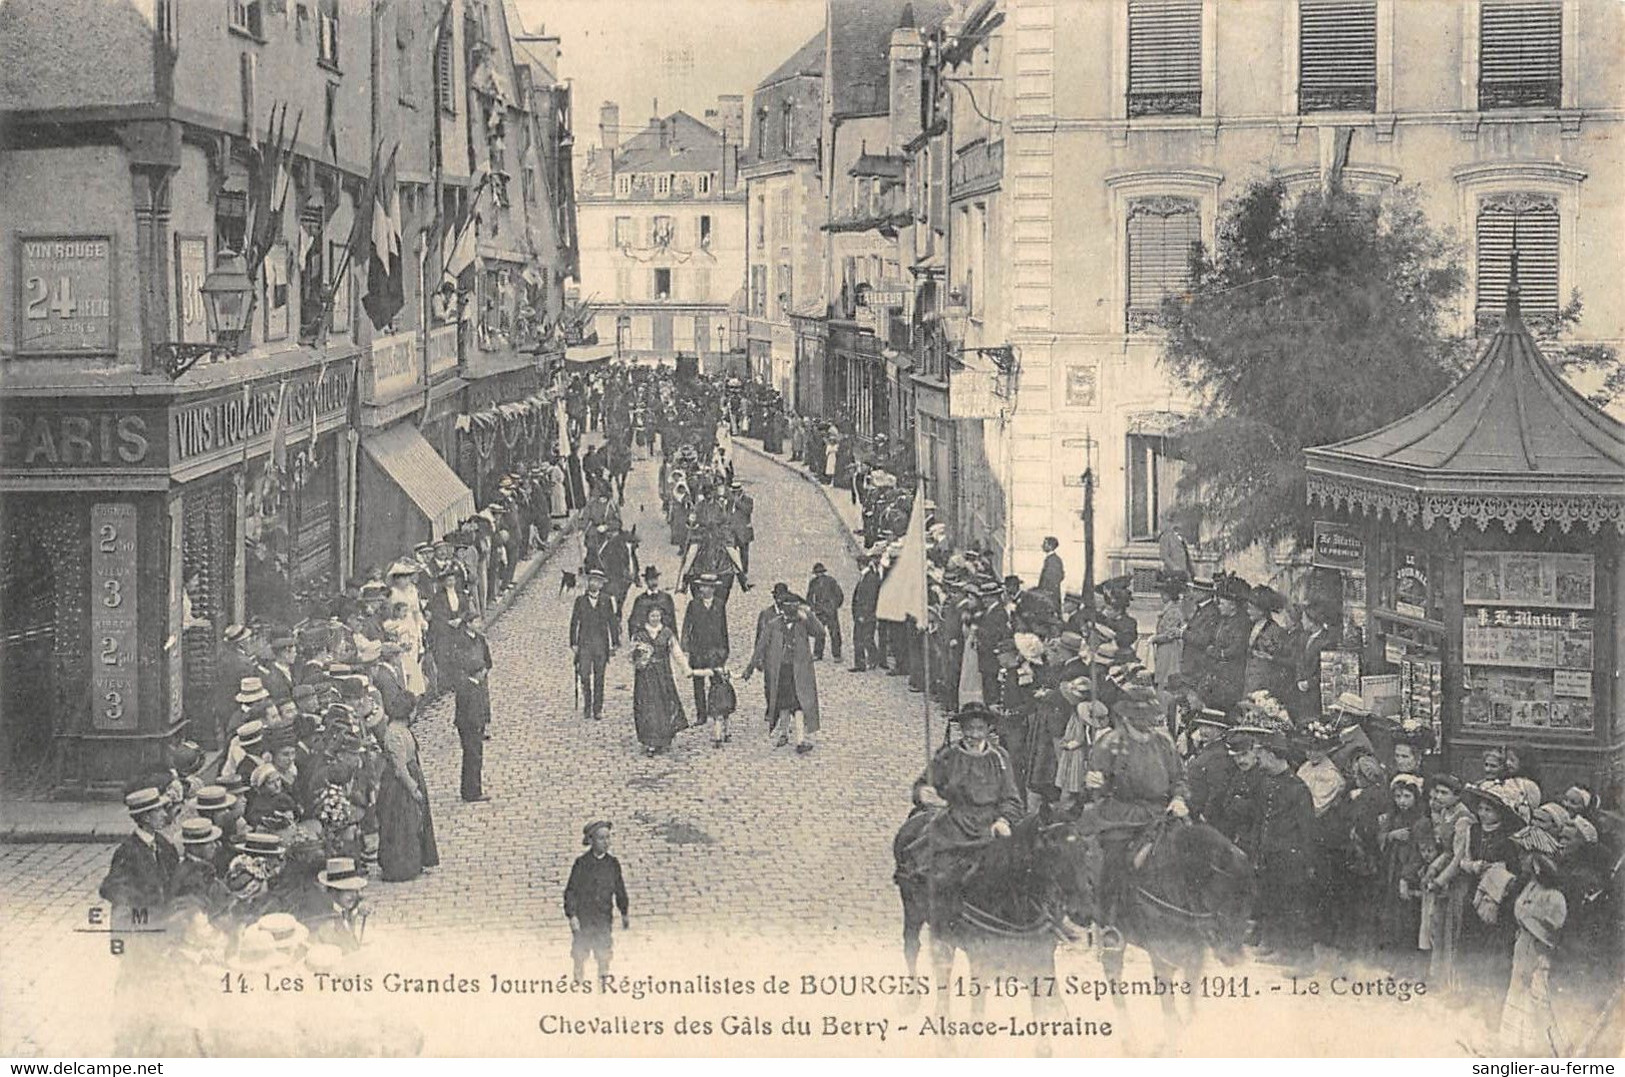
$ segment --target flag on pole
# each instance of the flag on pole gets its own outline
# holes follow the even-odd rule
[[[922,627],[928,624],[926,572],[925,512],[923,491],[917,486],[907,531],[902,538],[902,549],[881,585],[876,608],[876,619],[900,622],[911,616]]]
[[[371,212],[371,240],[369,254],[367,292],[363,298],[363,305],[376,329],[381,329],[391,323],[404,305],[404,268],[402,259],[401,215],[395,162],[398,144],[374,185]]]
[[[276,410],[273,418],[271,434],[271,458],[274,466],[279,473],[286,473],[287,463],[287,412],[288,382],[285,378],[279,383]]]

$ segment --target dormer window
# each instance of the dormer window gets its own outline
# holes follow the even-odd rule
[[[630,196],[632,189],[632,180],[630,175],[624,174],[616,177],[616,194],[622,196]]]
[[[657,178],[657,184],[656,189],[658,195],[669,195],[671,191],[673,176],[670,174],[660,174]]]
[[[697,187],[699,195],[709,195],[711,191],[711,173],[699,173]]]

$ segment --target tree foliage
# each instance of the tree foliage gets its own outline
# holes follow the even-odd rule
[[[1427,221],[1412,190],[1371,199],[1336,188],[1289,197],[1280,182],[1259,181],[1226,207],[1215,252],[1195,251],[1191,292],[1164,303],[1165,361],[1203,403],[1183,441],[1184,471],[1179,485],[1181,528],[1222,551],[1307,539],[1312,519],[1307,504],[1302,449],[1346,439],[1391,422],[1425,403],[1451,384],[1472,362],[1472,344],[1452,327],[1464,279],[1458,247]]]

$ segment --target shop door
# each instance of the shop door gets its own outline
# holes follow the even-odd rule
[[[55,601],[56,579],[51,559],[38,543],[24,541],[8,549],[0,598],[0,732],[0,790],[9,796],[43,793],[51,783],[52,716],[57,709],[52,673],[56,634]]]
[[[668,312],[656,312],[653,316],[653,350],[663,356],[673,353],[675,349],[674,340],[674,327],[673,316]]]
[[[182,542],[183,583],[190,601],[191,617],[183,629],[184,714],[190,722],[188,735],[199,743],[217,746],[220,694],[217,678],[219,641],[234,612],[235,486],[229,479],[187,490],[184,496]]]

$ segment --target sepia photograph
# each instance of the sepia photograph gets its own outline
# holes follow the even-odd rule
[[[1622,0],[0,0],[0,1058],[44,1060],[594,1058],[1181,1059],[1607,1060],[1625,1053],[1625,84]]]

